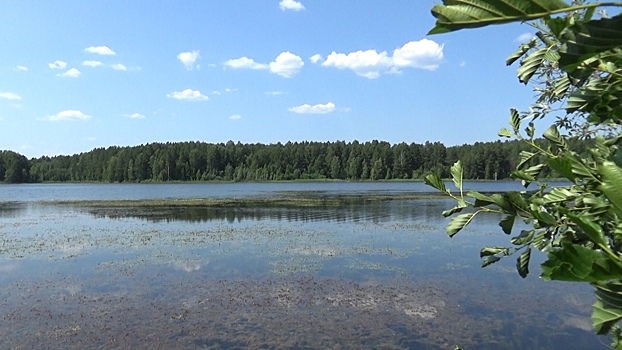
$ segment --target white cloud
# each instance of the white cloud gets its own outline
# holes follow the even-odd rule
[[[286,94],[285,92],[281,91],[269,91],[265,93],[267,95],[274,96]]]
[[[215,90],[211,92],[213,93],[211,94],[217,95],[221,95],[221,92],[216,90]]]
[[[23,66],[17,66],[15,69],[19,71],[28,71],[29,69],[27,67]]]
[[[443,50],[443,46],[431,40],[425,39],[417,41],[412,41],[407,43],[402,47],[394,50],[393,57],[393,65],[398,69],[408,67],[428,70],[433,71],[437,69],[444,58]]]
[[[208,96],[201,94],[201,92],[197,90],[185,89],[185,90],[178,92],[174,92],[170,94],[167,94],[167,97],[172,98],[179,100],[196,101],[201,101],[208,100]]]
[[[13,100],[21,100],[21,96],[11,92],[0,92],[0,98],[4,99]]]
[[[322,55],[318,54],[315,54],[309,58],[311,62],[315,64],[324,59]]]
[[[146,117],[145,115],[138,113],[135,113],[131,114],[126,114],[125,117],[132,119],[145,119]]]
[[[94,67],[102,66],[103,64],[102,62],[94,60],[86,60],[81,63],[83,64],[81,65],[95,68]]]
[[[522,43],[526,43],[530,41],[535,35],[532,33],[527,32],[518,36],[515,40],[517,42]]]
[[[72,68],[61,74],[58,74],[58,76],[63,77],[77,78],[78,77],[82,74],[81,73],[78,69],[74,68]]]
[[[200,56],[199,52],[200,51],[197,50],[190,52],[183,52],[177,55],[177,58],[183,63],[187,70],[192,70],[194,67],[194,65],[197,60]]]
[[[64,110],[54,115],[50,115],[43,118],[44,120],[51,121],[55,121],[76,120],[87,120],[91,118],[91,116],[85,114],[80,111],[76,110]]]
[[[461,67],[465,67],[467,63],[466,64],[466,60],[465,62],[464,60],[460,62],[459,65]]]
[[[391,57],[386,51],[379,53],[374,50],[359,51],[353,52],[347,54],[332,52],[321,65],[341,69],[349,69],[353,71],[358,75],[372,79],[378,78],[381,74],[392,73],[398,73],[404,68],[408,67],[429,70],[436,70],[444,58],[443,51],[443,46],[431,40],[425,39],[418,41],[412,41],[407,43],[400,48],[395,49]]]
[[[227,60],[224,64],[226,66],[235,69],[250,69],[257,70],[268,69],[269,65],[265,64],[261,64],[256,62],[252,59],[245,57],[240,58]]]
[[[300,57],[288,51],[279,54],[274,61],[267,64],[259,63],[248,57],[243,57],[236,59],[231,59],[223,63],[225,66],[236,69],[245,69],[262,70],[269,69],[272,73],[277,74],[286,78],[289,78],[298,72],[304,65],[304,63]]]
[[[97,54],[102,55],[116,55],[116,53],[108,47],[106,46],[92,46],[84,49],[85,52]]]
[[[239,91],[238,90],[237,88],[225,88],[225,90],[224,91],[228,93],[235,92]]]
[[[295,11],[300,11],[305,9],[304,4],[303,6],[301,2],[293,0],[284,0],[280,1],[279,6],[282,11],[290,10]]]
[[[242,118],[241,115],[237,114],[234,114],[230,116],[229,119],[234,120],[238,120]]]
[[[286,78],[290,78],[300,70],[304,65],[304,63],[300,57],[288,51],[286,52],[282,52],[275,60],[269,64],[271,72],[279,75]]]
[[[317,104],[312,106],[308,104],[304,104],[300,106],[292,107],[288,109],[291,112],[299,114],[325,114],[333,112],[337,109],[336,108],[335,103],[329,102],[325,104]]]
[[[378,77],[382,71],[388,70],[392,66],[392,61],[386,52],[378,53],[374,50],[368,50],[366,51],[358,51],[347,54],[332,52],[322,64],[322,66],[333,67],[340,69],[351,69],[358,75],[372,79]]]
[[[52,63],[49,63],[48,65],[50,69],[65,69],[67,65],[67,63],[66,62],[59,60],[57,60]]]
[[[111,68],[115,70],[122,71],[127,71],[127,67],[125,65],[119,63],[111,65]]]

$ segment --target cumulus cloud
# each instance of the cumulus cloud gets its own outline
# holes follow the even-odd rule
[[[288,51],[286,52],[282,52],[275,60],[269,64],[270,70],[271,72],[279,75],[286,78],[290,78],[300,70],[304,65],[304,63],[300,57]]]
[[[21,100],[21,96],[11,92],[0,92],[0,98],[10,100]]]
[[[78,110],[64,110],[54,115],[50,115],[43,118],[44,120],[51,121],[56,121],[77,120],[87,120],[91,118],[91,116],[85,114]]]
[[[167,94],[167,97],[179,100],[194,101],[201,101],[208,100],[208,96],[202,94],[200,91],[196,90],[189,89],[185,89],[185,90],[178,92],[174,92],[170,94]]]
[[[27,67],[23,66],[17,66],[15,69],[19,71],[28,71],[29,69]]]
[[[67,65],[67,63],[63,61],[59,60],[57,60],[53,62],[48,64],[48,67],[51,69],[65,69]]]
[[[303,6],[301,2],[293,0],[284,0],[280,1],[279,6],[282,11],[290,10],[295,11],[300,11],[305,9],[304,4]]]
[[[91,46],[89,47],[84,49],[85,52],[102,55],[116,55],[116,53],[108,47],[106,46]]]
[[[111,68],[115,70],[122,71],[127,71],[127,67],[125,65],[119,63],[111,65]]]
[[[298,106],[287,109],[291,112],[299,114],[325,114],[333,112],[337,109],[336,108],[335,103],[329,102],[325,104],[319,104],[313,105],[305,104]]]
[[[515,40],[516,42],[521,43],[526,43],[530,41],[535,35],[532,33],[527,32],[518,36]]]
[[[234,120],[238,120],[242,118],[241,115],[237,114],[234,114],[230,116],[229,119]]]
[[[126,117],[132,119],[145,119],[146,117],[145,115],[138,113],[132,113],[134,114],[129,114],[123,115]]]
[[[406,44],[402,47],[394,50],[393,57],[393,65],[398,69],[408,67],[433,71],[437,69],[444,58],[443,50],[443,46],[431,40],[425,39],[418,41],[412,41]]]
[[[242,57],[241,58],[228,60],[223,64],[226,66],[235,69],[250,69],[257,70],[268,69],[270,65],[255,62],[252,58]]]
[[[392,56],[385,51],[379,53],[374,50],[359,51],[353,52],[347,54],[332,52],[321,65],[341,69],[349,69],[353,71],[358,75],[372,79],[378,78],[381,74],[388,73],[399,73],[402,69],[407,67],[428,70],[432,71],[436,70],[444,58],[443,51],[443,46],[431,40],[425,39],[418,41],[412,41],[407,43],[400,48],[395,49]]]
[[[72,68],[61,74],[58,74],[58,76],[64,77],[75,78],[79,77],[81,74],[81,73],[78,69],[74,68]]]
[[[311,62],[315,64],[323,60],[323,56],[319,54],[315,54],[309,58]]]
[[[86,60],[81,63],[83,64],[81,65],[95,68],[94,67],[102,66],[103,64],[102,62],[94,60]]]
[[[187,70],[192,70],[194,67],[194,65],[197,60],[200,56],[200,54],[198,50],[194,50],[196,51],[188,52],[184,52],[177,54],[177,58],[183,63]]]

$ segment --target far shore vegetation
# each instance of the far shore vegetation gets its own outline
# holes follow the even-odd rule
[[[270,144],[246,144],[230,142],[215,144],[200,142],[154,143],[139,146],[98,148],[85,153],[28,159],[21,154],[11,151],[0,151],[0,183],[33,183],[66,182],[90,183],[233,182],[301,181],[403,181],[422,180],[428,173],[449,179],[451,164],[460,159],[463,164],[465,179],[480,180],[498,180],[509,179],[512,171],[520,161],[520,153],[526,149],[525,143],[514,141],[478,142],[474,144],[448,147],[439,142],[389,144],[383,141],[355,142],[293,142]],[[587,149],[589,141],[572,141],[578,151]],[[542,173],[543,177],[560,177],[554,173]],[[539,140],[543,145],[549,141]]]

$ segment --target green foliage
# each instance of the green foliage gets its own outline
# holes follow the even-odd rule
[[[622,329],[617,325],[622,319],[622,17],[622,14],[609,19],[604,12],[595,20],[595,9],[604,6],[622,6],[621,2],[598,3],[576,0],[569,4],[563,1],[525,0],[445,0],[443,5],[436,5],[431,11],[438,21],[431,34],[517,21],[528,21],[537,30],[536,37],[508,57],[506,64],[520,63],[517,74],[520,82],[533,85],[538,96],[527,113],[510,109],[510,129],[501,129],[499,136],[523,141],[530,149],[521,151],[511,177],[521,180],[526,190],[488,195],[468,191],[465,197],[456,197],[446,192],[458,202],[459,211],[466,210],[470,213],[453,216],[447,228],[448,235],[453,236],[466,227],[477,214],[493,213],[504,215],[498,226],[509,236],[517,218],[531,224],[532,228],[510,238],[511,247],[486,247],[481,250],[482,266],[487,266],[503,258],[520,252],[515,265],[519,274],[524,279],[529,273],[529,263],[533,248],[547,253],[547,259],[541,266],[542,279],[591,283],[595,288],[597,301],[594,305],[592,319],[596,333],[612,335],[614,347],[622,349]],[[556,120],[542,135],[547,144],[537,140],[534,120],[554,115]],[[566,186],[551,187],[543,181],[543,174],[555,172],[569,181]],[[577,149],[577,138],[591,140],[587,152]],[[440,179],[429,175],[425,182],[441,189]],[[458,210],[443,211],[444,216],[456,215]]]

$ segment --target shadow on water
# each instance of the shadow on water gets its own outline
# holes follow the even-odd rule
[[[398,221],[406,221],[437,216],[450,203],[443,199],[426,200],[385,201],[364,203],[348,204],[337,206],[317,206],[300,208],[282,207],[161,207],[91,208],[87,211],[95,217],[116,219],[131,218],[146,220],[152,222],[171,222],[180,221],[197,223],[219,221],[232,223],[246,221],[275,221],[298,222],[362,222],[371,221],[376,223]]]

